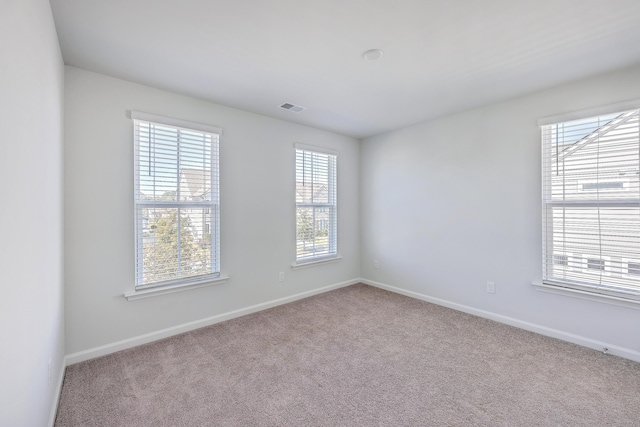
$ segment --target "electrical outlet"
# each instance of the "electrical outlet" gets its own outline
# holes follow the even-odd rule
[[[494,293],[496,292],[495,283],[493,282],[487,282],[486,284],[487,288],[487,292],[490,293]]]
[[[285,280],[285,276],[284,272],[280,272],[279,275],[279,282],[283,282]]]
[[[380,268],[379,267],[379,261],[377,260],[373,260],[373,267],[376,269]]]

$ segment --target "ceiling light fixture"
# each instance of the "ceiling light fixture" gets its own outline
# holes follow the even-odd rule
[[[364,52],[363,56],[366,60],[371,61],[375,61],[380,59],[383,55],[383,51],[380,49],[371,49]]]

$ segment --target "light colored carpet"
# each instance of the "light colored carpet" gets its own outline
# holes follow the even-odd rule
[[[640,364],[417,300],[359,284],[142,346],[67,367],[56,424],[63,426],[640,426]]]

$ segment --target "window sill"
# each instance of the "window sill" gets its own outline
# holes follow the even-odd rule
[[[292,264],[291,267],[294,270],[325,264],[337,262],[341,261],[343,257],[341,256],[335,256],[337,257],[319,259],[317,260],[313,260],[305,262],[295,263]]]
[[[636,309],[640,310],[640,300],[635,300],[585,291],[557,286],[541,283],[531,283],[538,291],[560,295],[586,300],[609,304],[623,307]]]
[[[199,282],[182,284],[178,284],[154,288],[150,288],[142,290],[129,292],[124,293],[124,297],[129,301],[146,298],[173,293],[206,287],[225,283],[229,278],[228,276],[224,276]]]

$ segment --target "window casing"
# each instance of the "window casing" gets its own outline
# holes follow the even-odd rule
[[[220,210],[219,197],[218,150],[220,130],[214,127],[142,113],[131,112],[134,125],[134,190],[135,224],[135,283],[136,289],[174,285],[184,285],[207,281],[218,277],[220,272],[219,214]]]
[[[640,300],[640,230],[640,143],[639,110],[634,109],[542,125],[543,166],[543,284],[626,299]]]
[[[296,144],[296,263],[303,263],[323,260],[337,257],[337,153]]]

